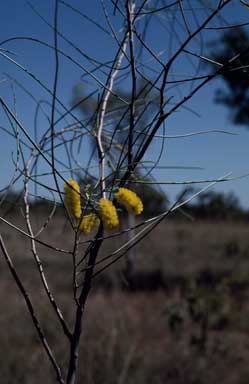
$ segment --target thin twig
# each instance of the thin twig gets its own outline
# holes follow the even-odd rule
[[[58,383],[64,384],[64,380],[61,373],[61,370],[55,358],[42,329],[39,321],[36,315],[34,308],[27,292],[24,287],[22,282],[17,272],[5,246],[3,239],[0,233],[0,247],[6,262],[14,280],[19,289],[19,290],[22,295],[24,299],[33,322],[39,336],[41,342],[54,369],[56,373]]]

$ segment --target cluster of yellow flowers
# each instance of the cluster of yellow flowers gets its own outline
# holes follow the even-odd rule
[[[103,225],[106,230],[111,230],[117,228],[119,225],[119,220],[116,208],[110,200],[103,198],[101,198],[99,202],[100,214],[101,220],[102,218]]]
[[[111,230],[117,228],[119,225],[119,220],[117,210],[112,201],[103,197],[99,201],[99,218],[96,213],[91,213],[83,217],[79,223],[79,227],[80,231],[86,234],[90,233],[92,230],[100,224],[100,218],[106,230]],[[79,220],[82,214],[80,198],[80,188],[78,184],[75,180],[71,179],[66,182],[64,187],[65,195],[65,199],[64,199],[66,207],[70,215]],[[118,192],[114,196],[117,202],[121,205],[125,207],[128,212],[134,215],[138,215],[142,213],[143,209],[143,205],[141,200],[136,194],[136,193],[126,188],[119,188]]]
[[[92,230],[100,224],[100,221],[98,217],[95,213],[90,213],[82,218],[79,228],[80,230],[81,231],[86,234],[90,233]]]
[[[80,188],[78,184],[75,180],[71,179],[65,183],[64,187],[65,197],[64,201],[68,211],[70,215],[78,219],[81,215],[82,211],[81,212],[80,193]]]
[[[119,204],[124,206],[128,212],[134,215],[140,215],[143,210],[143,205],[141,200],[137,195],[136,193],[126,188],[119,188],[118,192],[114,195]]]

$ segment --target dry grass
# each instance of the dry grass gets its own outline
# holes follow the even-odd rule
[[[191,223],[169,221],[162,225],[140,245],[136,249],[135,261],[137,274],[161,270],[166,289],[152,292],[140,292],[132,293],[116,290],[105,292],[98,288],[93,291],[88,302],[81,349],[79,383],[92,384],[105,383],[112,384],[164,384],[200,384],[224,382],[228,384],[248,384],[249,372],[247,361],[249,355],[248,326],[249,307],[248,303],[249,249],[248,227],[242,223],[224,223],[203,222]],[[2,310],[0,316],[0,360],[1,384],[56,383],[48,363],[47,358],[40,345],[23,301],[14,285],[4,262],[0,258],[0,302]],[[29,242],[22,236],[16,234],[5,226],[1,225],[3,237],[29,292],[57,357],[65,369],[67,361],[67,344],[61,336],[59,325],[55,320],[42,289],[31,255]],[[39,251],[53,291],[71,326],[73,319],[73,309],[71,286],[71,263],[70,256],[53,252],[39,245]],[[193,318],[189,311],[189,288],[194,281],[195,285],[194,291],[201,305],[209,310],[207,337],[204,351],[195,341],[201,330],[201,322]],[[42,237],[55,246],[69,247],[73,236],[62,218],[56,217]],[[113,281],[122,280],[121,263],[103,274]],[[208,271],[213,280],[203,282],[200,277],[204,271]],[[114,245],[112,241],[103,249],[102,255],[107,254]],[[14,219],[18,225],[23,226],[22,217]]]

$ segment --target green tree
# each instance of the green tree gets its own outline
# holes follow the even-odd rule
[[[129,104],[132,95],[120,88],[114,92],[118,97],[111,95],[108,102],[107,111],[107,116],[109,116],[109,123],[103,135],[103,143],[112,171],[116,172],[116,167],[120,152],[125,152],[128,148],[128,142],[127,138],[129,123],[129,114],[126,113],[127,105],[121,101],[126,100]],[[140,80],[137,89],[138,98],[135,104],[135,117],[137,122],[135,128],[135,134],[133,139],[138,147],[142,143],[146,135],[144,130],[150,115],[154,110],[159,98],[158,91],[151,87],[149,81],[144,80]],[[97,149],[95,137],[96,125],[96,112],[98,109],[98,98],[94,96],[87,98],[88,92],[83,83],[79,83],[74,87],[73,94],[73,104],[77,105],[85,121],[87,121],[92,133],[91,144],[93,150],[97,156]],[[136,184],[135,183],[130,186],[142,199],[144,206],[143,217],[150,217],[155,216],[165,211],[167,204],[167,198],[164,193],[152,185],[140,183]],[[85,175],[79,174],[79,183],[83,186],[87,184],[92,191],[94,187],[94,176],[87,174]],[[136,168],[135,175],[136,179],[142,178],[143,174],[143,169],[141,166]],[[152,181],[148,176],[145,181]],[[112,151],[110,151],[110,145],[112,145]],[[127,157],[126,163],[129,161]],[[118,176],[115,173],[114,177]],[[95,118],[90,117],[95,116]]]
[[[110,96],[107,104],[106,113],[108,123],[105,125],[103,135],[103,142],[105,153],[115,165],[115,156],[119,154],[120,150],[127,150],[128,144],[127,138],[128,134],[129,121],[130,117],[127,111],[128,106],[131,101],[132,95],[119,86]],[[134,115],[136,120],[133,138],[137,146],[142,143],[145,137],[144,127],[145,128],[149,117],[156,109],[160,95],[158,91],[153,87],[151,85],[150,81],[142,79],[143,80],[138,81],[137,91],[136,89],[137,96],[134,107],[135,111]],[[97,113],[99,106],[98,96],[94,95],[88,98],[89,92],[84,82],[80,82],[74,87],[73,94],[73,104],[77,105],[83,117],[92,133],[92,144],[93,148],[96,148],[95,136],[97,129],[97,121],[98,117]],[[127,101],[125,104],[123,100]]]
[[[221,75],[226,85],[226,89],[218,89],[215,98],[216,102],[223,104],[229,108],[231,120],[236,124],[240,124],[249,125],[249,34],[242,28],[237,28],[233,29],[230,29],[223,34],[219,40],[212,43],[211,55],[212,59],[219,63],[224,64],[230,59],[236,55],[242,53],[238,59],[234,60],[232,64],[230,64],[226,70],[222,71]]]

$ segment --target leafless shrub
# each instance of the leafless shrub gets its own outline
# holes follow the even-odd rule
[[[221,0],[213,2],[203,1],[192,2],[179,0],[170,2],[119,0],[107,2],[101,1],[99,6],[103,13],[106,26],[101,25],[78,9],[61,0],[55,0],[53,25],[31,4],[32,10],[53,30],[53,43],[30,37],[17,36],[1,42],[0,55],[24,74],[47,94],[47,100],[38,100],[36,96],[15,79],[6,76],[11,86],[13,98],[13,105],[1,96],[0,101],[6,124],[1,129],[15,141],[16,149],[13,156],[14,172],[10,182],[2,189],[1,202],[7,200],[10,189],[22,181],[25,185],[14,205],[20,207],[24,223],[20,225],[2,215],[1,222],[17,233],[27,238],[42,286],[60,327],[62,337],[69,342],[65,346],[65,355],[69,355],[67,373],[63,372],[50,344],[48,327],[43,327],[34,305],[9,251],[4,236],[0,235],[0,244],[2,255],[25,302],[38,335],[54,370],[58,383],[74,384],[77,380],[79,349],[82,332],[88,333],[84,323],[86,303],[95,277],[127,254],[170,214],[214,184],[229,179],[229,174],[214,180],[181,181],[177,184],[207,183],[206,187],[187,198],[181,195],[167,211],[138,223],[130,221],[128,227],[110,234],[106,233],[101,222],[95,234],[85,239],[80,232],[80,221],[86,213],[93,212],[98,215],[100,198],[113,199],[114,193],[121,187],[131,188],[135,184],[151,183],[147,178],[159,164],[166,140],[179,137],[167,136],[165,126],[174,114],[185,108],[189,110],[188,102],[212,80],[230,68],[231,64],[247,51],[249,47],[224,63],[214,63],[216,68],[213,72],[203,73],[201,63],[211,61],[205,54],[205,43],[210,29],[218,30],[229,25],[223,16],[224,10],[235,2],[231,0]],[[60,12],[62,8],[93,24],[101,34],[107,34],[114,42],[109,62],[102,62],[88,55],[86,50],[73,43],[60,29]],[[66,319],[50,286],[39,250],[39,246],[45,247],[56,255],[71,258],[71,269],[68,274],[72,291],[73,315],[73,327]],[[6,49],[14,41],[21,44],[25,41],[49,49],[54,57],[53,86],[49,87],[30,70],[13,58],[12,52]],[[84,92],[84,98],[68,108],[59,92],[60,78],[60,66],[64,61],[81,70],[83,83],[90,82],[90,90]],[[94,180],[93,184],[80,191],[82,202],[82,214],[77,226],[64,202],[63,185],[68,183],[68,177],[75,179],[79,173]],[[50,224],[59,205],[63,206],[68,222],[65,230],[71,231],[71,244],[64,247],[62,238],[58,246],[42,240],[43,234],[50,231]],[[21,87],[36,104],[33,132],[25,126],[16,111],[18,103],[15,96],[15,87]],[[32,218],[32,203],[34,199],[50,200],[50,210],[45,221],[41,224],[38,217]],[[136,352],[136,339],[127,351],[127,357],[118,382],[125,382],[128,368]],[[146,153],[156,138],[161,140],[158,156],[153,162],[146,161]],[[102,244],[111,239],[114,249],[108,254],[102,254]],[[40,112],[47,129],[40,135],[38,129],[37,116]],[[94,144],[88,159],[83,157],[90,138]],[[156,48],[150,38],[151,34],[160,35],[161,42]],[[117,249],[115,239],[127,234],[128,238]],[[76,108],[82,106],[83,118],[77,117]],[[178,77],[177,71],[184,68],[185,72]],[[132,261],[130,257],[126,260],[132,269]],[[206,132],[186,134],[192,136]],[[173,184],[163,180],[160,184]],[[242,2],[238,7],[248,6]],[[98,166],[99,172],[93,171]]]

